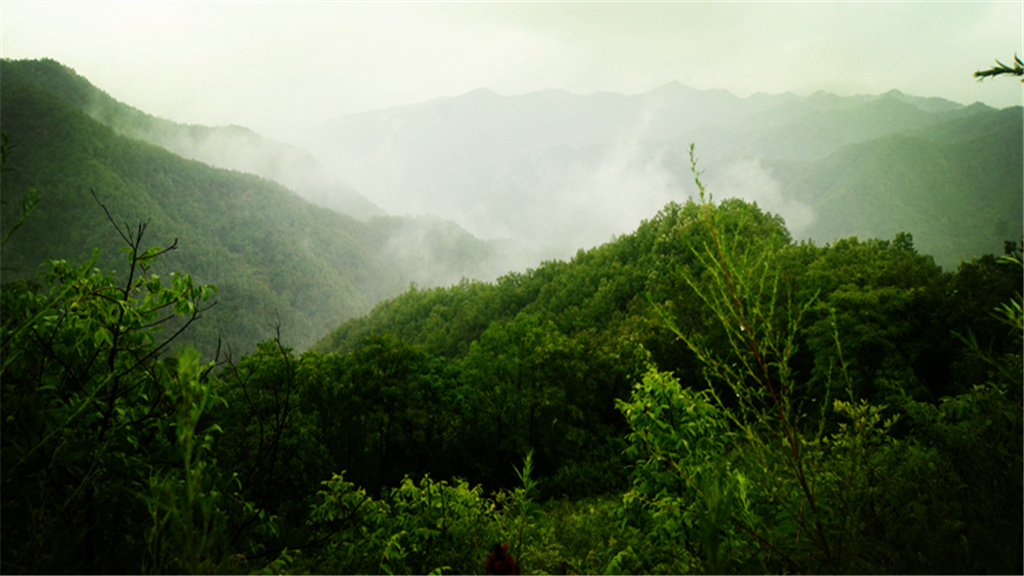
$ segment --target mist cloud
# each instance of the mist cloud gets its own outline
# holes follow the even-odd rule
[[[567,226],[554,221],[547,225],[557,235],[552,242],[558,239],[567,248],[588,248],[607,241],[613,236],[632,232],[643,220],[651,217],[670,201],[681,201],[687,194],[678,184],[675,177],[664,165],[665,149],[649,150],[641,144],[643,125],[632,136],[621,141],[606,151],[596,165],[574,164],[569,169],[564,187],[551,208],[553,214],[578,216],[576,224]]]
[[[798,201],[784,196],[781,191],[781,187],[762,166],[760,158],[736,160],[708,176],[708,188],[716,201],[727,198],[738,198],[755,203],[762,209],[782,216],[789,231],[794,237],[798,237],[814,223],[816,217],[812,208]]]

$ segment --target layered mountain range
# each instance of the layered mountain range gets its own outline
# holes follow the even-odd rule
[[[697,167],[712,198],[742,197],[783,216],[794,238],[826,243],[847,236],[893,238],[899,231],[912,233],[917,248],[947,268],[984,253],[1002,252],[1003,242],[1022,238],[1022,113],[1019,107],[1000,110],[893,92],[861,96],[756,94],[745,99],[717,90],[697,91],[675,83],[635,97],[604,93],[583,96],[554,91],[507,97],[484,90],[405,107],[334,118],[307,130],[297,126],[291,145],[273,141],[241,126],[212,127],[176,124],[122,104],[57,61],[2,61],[0,122],[11,144],[2,184],[4,233],[19,216],[16,206],[32,187],[42,200],[23,225],[3,246],[3,281],[31,278],[45,259],[86,260],[94,247],[101,247],[101,267],[119,267],[117,225],[148,221],[147,242],[178,247],[163,263],[219,286],[218,303],[191,338],[208,353],[223,341],[243,351],[271,335],[277,322],[287,343],[303,350],[341,322],[406,289],[410,283],[444,286],[465,277],[487,280],[555,258],[563,258],[629,232],[671,202],[696,195],[689,146],[695,144]]]
[[[996,110],[980,104],[967,106],[937,98],[912,97],[894,90],[884,94],[843,97],[821,92],[809,96],[756,94],[743,99],[721,90],[697,91],[675,83],[644,94],[631,96],[603,93],[584,96],[554,91],[507,97],[484,90],[412,106],[339,117],[296,137],[322,162],[387,211],[430,212],[455,221],[481,237],[513,237],[541,258],[566,256],[629,231],[670,200],[682,200],[695,194],[688,147],[694,144],[709,192],[716,198],[743,197],[783,216],[795,237],[823,243],[847,236],[890,237],[899,232],[913,233],[919,247],[947,268],[979,254],[1000,250],[1004,240],[1020,239],[1022,217],[1021,108]]]

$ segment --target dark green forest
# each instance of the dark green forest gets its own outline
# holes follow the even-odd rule
[[[25,83],[9,82],[4,63],[3,199],[4,282],[0,294],[0,472],[2,484],[0,570],[9,573],[483,573],[504,543],[521,573],[1024,573],[1023,259],[1019,237],[1006,238],[1005,250],[944,270],[915,248],[912,230],[888,239],[843,238],[823,245],[793,239],[781,218],[739,199],[716,200],[705,186],[692,147],[690,161],[698,198],[668,205],[637,228],[601,246],[488,281],[409,289],[348,320],[321,319],[335,328],[302,354],[273,309],[231,300],[251,286],[284,286],[296,308],[325,309],[328,298],[360,293],[358,281],[327,276],[320,296],[300,292],[302,275],[331,273],[332,265],[296,257],[295,248],[322,253],[331,240],[291,236],[315,219],[349,220],[289,201],[288,190],[256,178],[210,169],[113,134]],[[230,315],[253,315],[269,333],[243,355],[192,335],[230,305]],[[268,221],[263,235],[245,235],[263,221],[238,218],[246,194],[272,196],[292,228]],[[23,167],[55,146],[80,162],[46,164],[48,176],[26,179]],[[73,218],[94,221],[95,235],[73,238],[78,250],[61,256],[58,232],[75,228]],[[371,283],[374,259],[356,252],[334,264]],[[29,250],[47,261],[40,274],[8,274],[6,267],[29,268]],[[147,176],[125,181],[108,167],[120,161]],[[215,209],[183,194],[190,187],[222,204]],[[138,204],[130,211],[111,210],[116,196]],[[195,255],[204,240],[211,243],[208,262]],[[179,177],[182,186],[144,188]]]

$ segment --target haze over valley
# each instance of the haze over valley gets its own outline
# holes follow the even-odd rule
[[[795,238],[825,243],[844,236],[889,237],[908,230],[917,235],[920,247],[947,267],[1002,246],[999,234],[1013,236],[1021,204],[1008,195],[1002,204],[970,201],[999,194],[991,187],[1015,186],[1015,180],[984,181],[962,172],[938,186],[916,180],[935,168],[930,159],[917,153],[916,147],[939,141],[944,146],[979,145],[1011,176],[1020,150],[1012,111],[988,124],[999,111],[983,105],[965,106],[942,99],[913,97],[894,90],[882,94],[841,97],[822,92],[809,96],[757,94],[743,99],[721,90],[699,91],[674,83],[634,97],[615,94],[575,95],[555,90],[507,98],[485,90],[414,106],[342,117],[313,129],[301,138],[320,160],[385,209],[394,212],[430,212],[457,223],[481,238],[510,238],[535,260],[566,257],[630,231],[669,201],[681,202],[695,194],[688,151],[693,142],[710,192],[717,198],[741,197],[783,217]],[[885,160],[914,175],[893,193],[864,207],[866,189],[886,185],[881,174],[854,182],[849,180],[864,151],[886,146],[894,135],[906,137],[904,151]],[[953,201],[953,197],[964,199],[963,217],[976,212],[997,223],[990,241],[975,238],[957,246],[942,241],[956,230],[926,224],[917,216],[929,206]],[[814,192],[795,177],[794,165],[802,171],[829,172],[835,178]],[[930,198],[907,199],[908,188],[930,185]],[[960,133],[975,123],[992,128]],[[951,163],[964,156],[950,149]],[[966,164],[948,168],[959,173]]]
[[[1020,89],[1011,83],[975,82],[970,76],[1020,42],[1018,5],[994,2],[968,5],[836,4],[777,5],[685,4],[399,4],[324,3],[293,6],[270,4],[39,5],[20,3],[3,6],[4,58],[52,58],[98,89],[64,95],[94,119],[127,137],[153,144],[185,158],[274,180],[313,203],[364,221],[377,216],[440,218],[493,245],[494,257],[466,273],[484,281],[555,258],[563,259],[631,231],[670,201],[683,202],[695,193],[687,150],[692,143],[714,198],[741,197],[782,216],[794,238],[824,243],[849,235],[887,238],[904,231],[914,234],[919,248],[946,267],[1000,248],[1002,239],[1017,237],[1018,204],[992,189],[1015,185],[1016,147],[1012,122],[988,122],[995,112],[1021,104]],[[1010,162],[994,173],[965,159],[964,149]],[[945,210],[994,226],[980,230],[945,219]],[[897,154],[876,152],[892,145],[892,138],[904,138]],[[397,241],[383,245],[384,251],[412,253]],[[122,46],[114,60],[103,37]],[[973,124],[991,127],[989,132],[967,129]],[[877,158],[869,171],[863,158]]]

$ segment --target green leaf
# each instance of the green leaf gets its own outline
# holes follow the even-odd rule
[[[112,346],[113,342],[113,337],[110,331],[106,328],[101,326],[102,327],[97,328],[93,335],[93,340],[96,347],[108,346]]]

